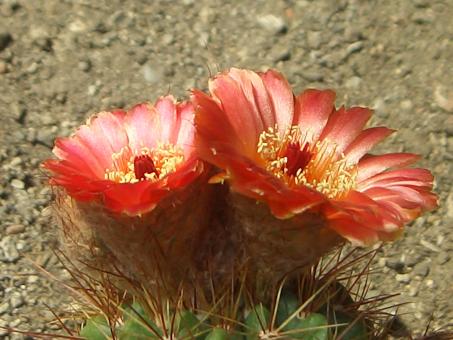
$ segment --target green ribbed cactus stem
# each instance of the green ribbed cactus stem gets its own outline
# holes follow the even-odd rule
[[[266,333],[269,327],[270,317],[270,311],[266,307],[261,304],[258,304],[249,312],[245,320],[246,330],[246,339],[249,340],[259,339],[262,335]]]
[[[239,340],[243,339],[241,335],[234,332],[229,332],[223,328],[215,327],[217,328],[214,328],[209,332],[205,338],[205,340]]]

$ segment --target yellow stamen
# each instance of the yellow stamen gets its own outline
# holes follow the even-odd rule
[[[297,143],[303,148],[306,144],[306,136],[302,136],[298,126],[292,126],[287,129],[285,133],[281,134],[276,127],[264,131],[260,134],[257,147],[257,151],[266,164],[266,169],[276,177],[283,180],[290,186],[296,186],[303,185],[316,190],[330,198],[339,198],[343,197],[351,190],[355,187],[355,182],[357,174],[357,169],[356,165],[348,165],[344,154],[338,154],[337,150],[337,146],[334,142],[326,140],[319,141],[313,145],[308,145],[309,161],[303,168],[296,169],[293,174],[288,173],[288,159],[286,154],[289,143],[293,145]]]
[[[112,169],[106,169],[104,176],[105,179],[120,183],[136,183],[145,180],[155,181],[160,179],[175,171],[180,164],[184,161],[184,154],[182,149],[178,146],[168,143],[159,143],[155,148],[151,149],[144,147],[133,152],[129,146],[123,147],[119,152],[112,154]],[[134,158],[140,155],[146,155],[150,156],[154,164],[156,171],[152,173],[145,173],[144,178],[138,179],[136,178],[134,168]]]

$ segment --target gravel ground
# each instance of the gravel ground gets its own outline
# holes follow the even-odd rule
[[[414,301],[400,308],[404,320],[411,329],[421,331],[433,313],[435,327],[445,325],[453,319],[452,290],[452,278],[453,235],[449,230],[453,221],[453,191],[450,185],[453,171],[453,83],[452,68],[453,4],[448,0],[382,0],[252,1],[184,0],[178,1],[0,0],[0,161],[2,171],[0,193],[0,325],[36,331],[53,329],[48,322],[52,317],[44,305],[56,308],[64,303],[66,295],[57,285],[39,275],[33,264],[37,263],[53,274],[63,275],[57,260],[51,252],[54,229],[47,209],[51,192],[43,186],[44,175],[37,165],[49,155],[56,135],[67,135],[91,113],[116,107],[124,107],[171,92],[182,98],[192,86],[205,87],[208,75],[231,66],[245,67],[260,70],[274,66],[287,75],[297,91],[307,87],[332,88],[338,91],[338,104],[371,106],[377,111],[372,122],[400,129],[381,149],[421,153],[425,159],[420,164],[431,168],[436,177],[436,188],[442,203],[437,211],[418,220],[406,230],[405,238],[384,247],[374,266],[381,271],[375,277],[373,291],[386,293],[401,292],[394,302]],[[0,329],[0,339],[22,339],[23,335],[10,335]]]

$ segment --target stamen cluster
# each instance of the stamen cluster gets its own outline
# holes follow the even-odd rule
[[[340,198],[345,196],[350,190],[354,189],[357,172],[356,166],[347,164],[344,154],[339,154],[335,151],[337,147],[335,143],[327,140],[318,141],[314,145],[307,142],[305,136],[302,136],[298,126],[291,126],[284,133],[280,133],[277,126],[266,129],[260,134],[257,147],[257,151],[266,164],[266,170],[290,186],[298,186],[303,185],[315,190],[325,195],[330,198]]]
[[[151,149],[144,147],[135,152],[128,146],[123,147],[119,152],[112,154],[112,169],[105,169],[104,178],[119,183],[136,183],[144,180],[155,181],[161,179],[176,170],[179,164],[183,163],[184,159],[183,150],[179,147],[169,143],[158,143],[157,147]],[[148,165],[146,168],[150,170],[144,172],[137,168],[137,165],[146,161]]]

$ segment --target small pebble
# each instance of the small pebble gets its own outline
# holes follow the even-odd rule
[[[147,64],[143,66],[143,74],[146,82],[151,83],[149,84],[154,84],[158,83],[161,78],[159,71]]]
[[[13,179],[11,182],[11,186],[15,188],[15,189],[19,189],[21,190],[25,188],[25,183],[22,181],[18,179]]]
[[[318,81],[322,81],[324,78],[323,74],[314,70],[303,70],[299,72],[303,78],[309,81],[314,81],[312,82]]]
[[[19,259],[20,255],[16,247],[15,248],[15,243],[13,239],[9,235],[4,237],[3,238],[0,242],[0,261],[2,261],[8,263],[13,263]],[[3,252],[3,257],[2,255]]]
[[[0,32],[0,51],[2,51],[11,43],[13,39],[12,40],[12,35],[8,32]]]
[[[258,22],[260,26],[276,35],[279,34],[283,34],[287,32],[288,28],[288,27],[284,19],[271,14],[263,16],[262,16],[258,18]]]
[[[360,77],[354,76],[346,80],[345,86],[348,88],[352,89],[356,89],[361,85],[362,81],[362,80]]]
[[[83,60],[78,63],[78,67],[81,71],[85,72],[89,72],[90,71],[92,66],[90,60]]]
[[[426,262],[425,262],[417,264],[414,268],[413,273],[418,276],[422,277],[426,277],[429,273],[430,269],[430,264]]]
[[[385,264],[387,267],[392,269],[396,271],[397,272],[401,273],[403,271],[404,267],[404,263],[399,260],[391,259],[387,259],[385,263]]]
[[[4,74],[7,73],[8,69],[7,64],[5,61],[1,60],[0,61],[0,74]]]
[[[412,286],[409,289],[408,294],[410,297],[414,297],[418,295],[418,287]]]
[[[9,334],[9,330],[7,328],[9,325],[8,321],[0,319],[0,338],[7,336]]]
[[[421,239],[420,242],[420,244],[424,246],[426,248],[434,252],[440,252],[441,250],[440,248],[430,242],[423,239]]]
[[[434,92],[434,99],[437,105],[444,110],[448,112],[453,112],[453,90],[447,90],[445,87],[441,86],[437,86]]]
[[[448,253],[446,252],[442,252],[437,256],[437,260],[440,265],[442,265],[446,263],[450,260],[450,257]]]
[[[412,109],[413,108],[413,104],[411,100],[407,99],[408,100],[404,100],[400,103],[400,107],[404,110],[408,111]]]
[[[426,286],[431,289],[435,287],[435,282],[431,279],[430,279],[426,281]]]
[[[35,275],[30,275],[29,277],[28,275],[27,282],[27,283],[31,284],[35,283],[39,281],[39,276]]]
[[[410,275],[408,274],[395,274],[397,275],[395,277],[397,281],[401,283],[406,284],[410,283],[411,279]]]
[[[281,49],[274,51],[272,54],[272,58],[274,62],[285,61],[286,61],[290,60],[291,56],[291,53],[289,49]]]
[[[25,232],[25,226],[22,224],[15,224],[7,226],[5,231],[6,235],[12,235],[22,233],[24,230]]]
[[[97,86],[93,84],[88,86],[88,95],[93,96],[97,94],[99,90]]]
[[[358,41],[351,44],[347,47],[346,51],[348,55],[351,54],[361,51],[363,49],[364,43],[362,41]]]
[[[25,303],[25,301],[22,295],[21,294],[16,292],[17,293],[13,293],[9,301],[12,308],[18,308],[24,305]]]
[[[6,313],[6,311],[7,313],[10,307],[8,302],[4,302],[0,304],[0,315],[2,315]]]
[[[309,48],[315,49],[319,49],[321,46],[323,42],[322,39],[322,33],[318,31],[309,31],[307,34],[307,43]]]

